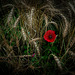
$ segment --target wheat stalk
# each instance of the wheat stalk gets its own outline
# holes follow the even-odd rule
[[[70,48],[72,47],[75,42],[75,37],[73,37],[73,39],[71,43],[70,42],[70,46],[69,48],[67,44],[67,46],[65,54],[61,57],[61,61],[63,59],[65,55],[69,52]],[[71,38],[70,37],[70,39],[71,39]]]
[[[30,8],[25,2],[21,1],[22,5],[23,5],[27,8],[30,9]]]
[[[56,29],[58,29],[58,26],[56,22],[52,21],[47,24],[51,24],[55,25]]]
[[[15,5],[10,4],[8,4],[1,7],[3,7],[12,6],[13,7]]]
[[[13,47],[8,44],[4,34],[3,33],[2,37],[4,41],[3,42],[6,47],[9,51],[12,49],[12,48]]]
[[[67,48],[65,53],[64,54],[61,58],[61,62],[64,57],[65,55],[66,57],[66,55],[69,51],[70,48]]]
[[[49,3],[46,3],[50,6],[48,7],[54,9],[52,2],[49,0],[46,1]]]
[[[9,58],[13,52],[14,53],[13,49],[8,55]]]
[[[42,32],[45,28],[46,27],[47,28],[49,24],[55,24],[53,25],[57,28],[55,29],[58,29],[58,26],[56,22],[52,21],[47,23],[46,24],[41,31]]]
[[[75,26],[72,32],[72,33],[70,33],[70,36],[66,48],[68,48],[69,44],[70,44],[70,48],[72,47],[72,42],[74,42],[74,38],[73,35],[75,31]],[[71,39],[73,40],[72,42],[71,42]],[[71,45],[70,42],[71,42]],[[72,38],[73,37],[73,39]]]
[[[72,51],[67,52],[71,55],[75,57],[75,53]]]
[[[58,9],[54,9],[49,6],[50,5],[47,5],[43,6],[39,9],[43,9],[44,8],[51,11],[55,11],[58,12]]]
[[[19,40],[17,36],[16,37],[16,45],[18,48],[18,53],[22,54],[21,53],[19,46]]]
[[[57,64],[61,71],[62,70],[63,70],[61,63],[58,57],[53,54],[51,54],[54,58]]]
[[[31,40],[30,39],[29,43],[39,40],[41,40],[41,38],[35,38]]]
[[[73,5],[69,2],[69,5],[75,14],[75,9]]]
[[[18,55],[20,56],[16,56],[4,57],[0,57],[0,59],[4,59],[15,58],[26,58],[24,57],[28,58],[26,57],[32,57],[32,55]]]

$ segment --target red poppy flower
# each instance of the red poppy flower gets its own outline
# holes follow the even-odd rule
[[[48,42],[54,42],[56,37],[55,31],[51,30],[48,30],[44,35],[44,39]]]

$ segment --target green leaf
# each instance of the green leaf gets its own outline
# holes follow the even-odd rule
[[[31,61],[34,62],[35,61],[35,57],[34,59],[33,57]]]
[[[15,42],[13,42],[12,41],[11,46],[14,46],[15,44]]]
[[[27,50],[26,51],[25,49],[24,54],[27,54]]]
[[[50,51],[48,51],[48,54],[50,54]]]
[[[25,44],[24,47],[25,51],[27,48],[27,46]]]
[[[51,49],[54,54],[60,53],[60,51],[58,50],[56,46],[53,46]]]

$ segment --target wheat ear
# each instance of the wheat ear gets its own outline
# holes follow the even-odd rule
[[[66,18],[63,14],[60,14],[63,19],[64,19],[65,23],[65,27],[63,33],[63,38],[67,35],[69,26],[69,23]]]
[[[63,71],[62,65],[61,67],[61,63],[58,57],[53,54],[51,54],[54,58],[57,64],[61,71],[62,69]]]
[[[17,25],[20,19],[20,15],[15,22],[13,27],[14,29]]]
[[[24,29],[25,28],[21,27],[21,30],[24,40],[26,40],[26,32],[25,34]]]
[[[34,40],[33,44],[34,42],[35,47],[37,50],[38,55],[40,56],[40,51],[38,46],[36,42]]]
[[[75,53],[71,51],[68,52],[68,53],[73,56],[75,57]]]
[[[70,49],[72,47],[75,42],[75,38],[74,36],[70,44]]]
[[[13,7],[10,12],[7,19],[7,23],[9,23],[11,21],[14,10],[14,7]]]

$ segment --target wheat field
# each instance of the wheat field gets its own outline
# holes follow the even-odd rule
[[[67,74],[71,75],[75,75],[75,36],[75,17],[74,19],[75,13],[75,1],[73,0],[74,1],[66,0],[68,1],[60,0],[58,2],[55,0],[16,0],[11,1],[9,0],[5,3],[7,4],[1,4],[0,13],[1,11],[0,26],[0,69],[2,73],[1,74],[7,73],[9,75],[31,75],[29,74],[38,75],[67,75]],[[45,33],[49,30],[51,30],[55,31],[56,38],[55,38],[54,42],[49,42],[44,39],[44,37]],[[1,66],[3,63],[3,67]],[[5,69],[9,68],[8,69],[8,70]],[[48,39],[50,40],[49,37]],[[53,37],[53,34],[52,35]],[[47,38],[47,35],[46,36]]]

